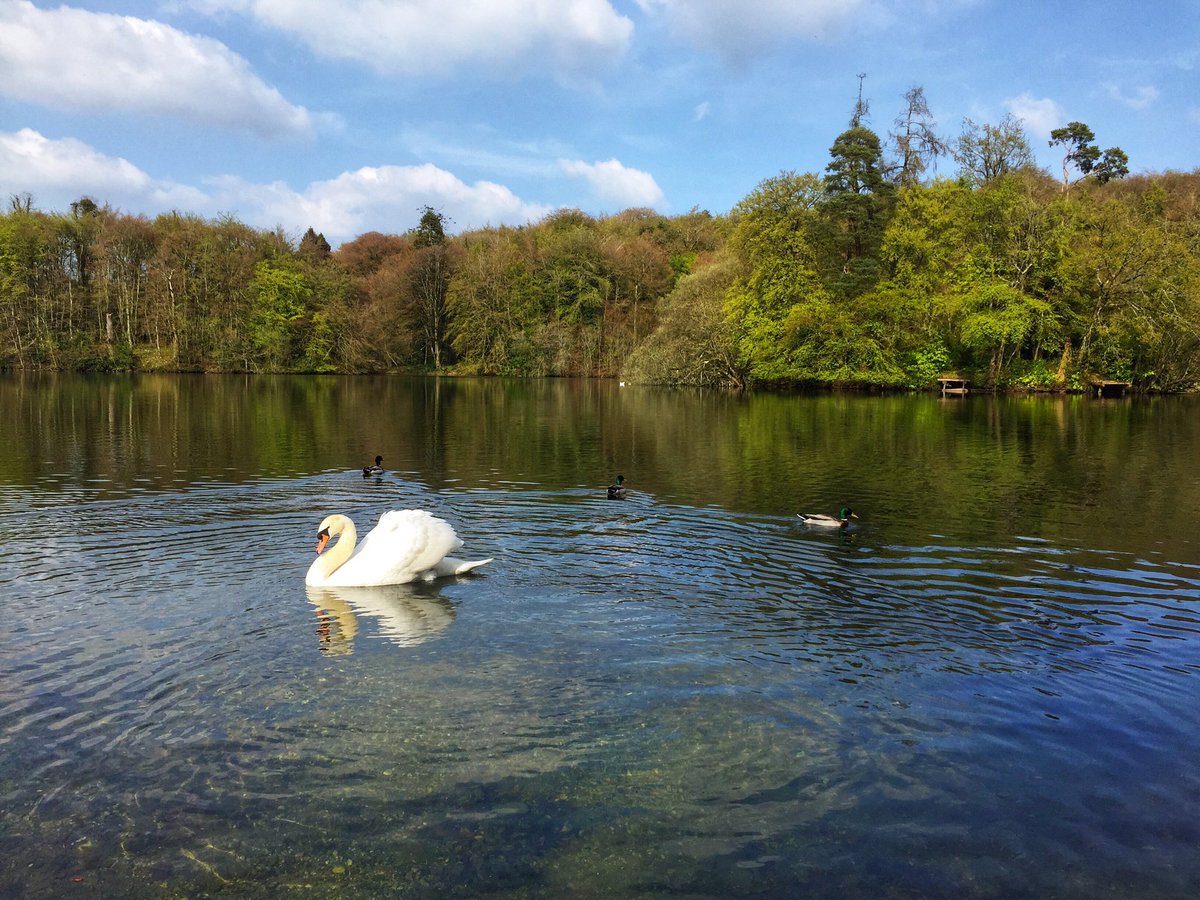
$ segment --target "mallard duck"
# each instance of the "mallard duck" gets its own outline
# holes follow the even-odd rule
[[[376,455],[374,464],[369,466],[363,467],[362,473],[364,478],[376,475],[381,475],[385,471],[381,465],[383,457],[379,455]]]
[[[626,499],[627,493],[624,483],[624,475],[618,474],[614,483],[607,488],[607,498],[611,500],[622,500]]]
[[[847,527],[851,518],[859,518],[849,507],[842,507],[839,511],[838,517],[821,514],[797,514],[803,520],[804,524],[817,527],[842,528]]]

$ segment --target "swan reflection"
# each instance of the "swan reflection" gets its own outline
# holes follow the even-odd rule
[[[353,642],[359,630],[359,615],[376,619],[378,634],[398,646],[412,647],[437,637],[447,630],[456,617],[455,609],[450,601],[432,592],[428,585],[401,584],[369,587],[306,587],[308,599],[314,606],[318,620],[317,633],[322,653],[329,655],[347,655],[353,652]]]

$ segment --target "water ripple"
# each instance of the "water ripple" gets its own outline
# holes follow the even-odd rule
[[[0,823],[93,822],[167,872],[176,864],[153,846],[193,848],[196,822],[242,821],[308,831],[319,818],[307,805],[317,796],[345,816],[362,809],[396,817],[376,826],[444,840],[468,827],[520,818],[534,800],[508,804],[491,793],[514,781],[545,791],[545,804],[574,803],[581,792],[605,808],[670,807],[672,790],[694,798],[690,811],[735,856],[756,842],[793,840],[797,821],[824,822],[853,806],[880,812],[933,803],[943,818],[914,820],[902,839],[929,840],[942,829],[972,835],[959,788],[974,778],[1007,785],[1006,765],[1028,764],[1031,745],[1047,758],[1081,756],[1104,774],[1146,769],[1146,759],[1177,752],[1186,731],[1177,711],[1200,673],[1200,567],[1026,538],[998,548],[930,537],[902,544],[865,525],[847,533],[813,533],[790,518],[665,502],[644,493],[620,504],[584,490],[549,491],[527,483],[437,492],[399,477],[376,485],[340,471],[231,484],[211,482],[118,497],[78,490],[67,505],[3,491],[0,526],[12,538],[0,583],[0,613],[8,632],[0,666],[0,807]],[[385,591],[312,593],[302,587],[316,524],[327,511],[344,510],[365,528],[388,508],[425,507],[453,522],[471,555],[497,557],[485,576]],[[1131,721],[1090,750],[1112,707],[1131,710]],[[700,827],[673,835],[681,853],[708,845]],[[732,840],[725,825],[735,821],[755,839]],[[1065,814],[1089,815],[1079,799]]]

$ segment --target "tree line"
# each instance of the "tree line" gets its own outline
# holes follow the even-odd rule
[[[861,96],[822,173],[783,172],[765,179],[726,216],[696,210],[670,217],[639,208],[600,218],[564,209],[526,226],[476,229],[449,236],[444,215],[426,206],[417,227],[403,234],[365,233],[335,250],[311,227],[298,241],[224,217],[210,220],[176,211],[153,218],[127,215],[84,197],[59,214],[38,211],[28,195],[14,196],[0,219],[0,366],[18,369],[297,372],[415,371],[463,374],[617,376],[649,383],[749,387],[816,385],[920,388],[951,372],[996,389],[1075,389],[1094,377],[1128,381],[1144,391],[1192,390],[1200,379],[1200,172],[1128,176],[1128,158],[1117,146],[1101,151],[1090,128],[1076,121],[1050,135],[1063,154],[1061,178],[1036,168],[1028,137],[1013,117],[987,125],[965,120],[955,141],[939,136],[920,87],[912,89],[886,138],[867,126],[869,111]],[[954,160],[957,172],[939,175],[939,159]]]

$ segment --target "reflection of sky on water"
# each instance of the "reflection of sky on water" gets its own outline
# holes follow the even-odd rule
[[[722,403],[726,424],[680,397],[662,395],[634,465],[620,465],[636,487],[628,503],[607,503],[603,489],[617,467],[593,454],[626,452],[618,423],[597,431],[572,400],[535,413],[489,382],[478,405],[460,391],[438,430],[416,438],[426,406],[385,442],[358,440],[343,455],[280,411],[250,419],[236,404],[211,411],[238,439],[203,432],[203,404],[185,427],[194,455],[229,454],[230,480],[214,464],[149,492],[138,487],[143,465],[174,451],[145,437],[147,417],[130,413],[128,472],[102,487],[71,474],[0,487],[0,622],[0,896],[53,895],[76,876],[96,895],[285,895],[302,884],[316,896],[444,896],[486,892],[516,896],[1098,896],[1119,884],[1143,896],[1194,896],[1200,873],[1193,771],[1200,573],[1183,532],[1088,530],[1064,483],[1103,487],[1107,515],[1143,516],[1145,494],[1134,463],[1126,504],[1088,452],[1047,463],[1053,440],[1013,468],[998,465],[1005,444],[963,424],[971,449],[938,443],[927,459],[908,459],[905,441],[930,445],[898,412],[872,428],[846,423],[826,453],[804,429],[805,399],[774,433],[754,425],[754,408],[792,413],[785,399]],[[331,510],[374,519],[386,508],[424,507],[448,519],[478,555],[497,557],[478,577],[371,589],[301,590],[317,521]],[[794,519],[799,508],[833,508],[843,492],[819,473],[833,463],[855,476],[856,529],[848,534],[812,534]],[[372,419],[395,421],[391,380],[356,398],[360,414],[312,433],[338,436]],[[300,474],[263,476],[253,456],[273,440],[281,451],[321,455]],[[497,459],[517,422],[544,423],[546,457]],[[378,446],[404,463],[365,483],[357,464]],[[1047,505],[1001,503],[991,492],[999,470],[1019,497],[1050,497]],[[1153,472],[1179,473],[1180,448],[1161,440]],[[832,445],[886,446],[890,468]],[[947,436],[935,404],[913,403],[935,436]],[[73,444],[47,403],[51,450]],[[946,460],[982,471],[967,483],[939,468]],[[692,416],[686,444],[669,439],[674,416]],[[337,405],[304,401],[297,415],[335,415]],[[687,456],[711,445],[715,465],[706,471]],[[0,462],[24,452],[32,472],[39,456],[5,443]],[[704,491],[684,498],[677,483],[691,477]],[[1087,434],[1113,440],[1127,432],[1105,428]],[[794,454],[778,434],[804,436]]]

